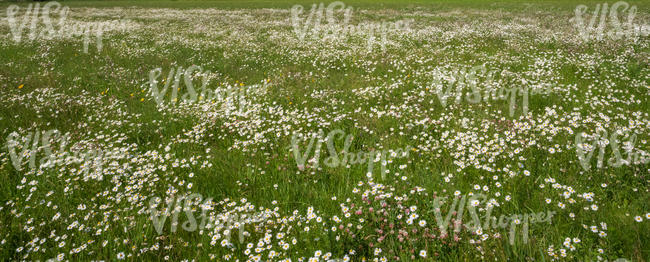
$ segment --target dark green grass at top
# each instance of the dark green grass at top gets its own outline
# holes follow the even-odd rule
[[[411,9],[420,8],[440,10],[464,8],[483,9],[501,9],[521,12],[528,9],[546,11],[571,11],[578,5],[582,4],[595,7],[596,4],[600,4],[605,1],[593,0],[502,0],[497,1],[477,0],[347,0],[342,2],[347,6],[365,9]],[[290,8],[295,5],[309,6],[322,3],[326,5],[336,1],[328,0],[204,0],[161,0],[157,1],[145,0],[90,0],[76,1],[60,1],[65,5],[72,7],[137,7],[160,8],[217,8],[221,9],[262,8]],[[640,12],[646,12],[650,5],[650,1],[638,1],[632,0],[627,2],[638,7]],[[0,7],[7,4],[21,3],[25,5],[34,1],[25,1],[12,0],[0,2]]]

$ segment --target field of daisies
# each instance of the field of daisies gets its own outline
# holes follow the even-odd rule
[[[646,1],[439,1],[385,0],[323,1],[291,0],[268,1],[64,1],[60,2],[0,1],[0,255],[2,261],[557,261],[650,261],[650,4]]]

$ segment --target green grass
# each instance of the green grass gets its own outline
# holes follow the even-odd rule
[[[344,2],[354,8],[353,23],[393,21],[412,17],[416,32],[391,32],[386,50],[366,50],[366,35],[359,33],[335,42],[316,40],[296,42],[288,10],[297,3],[307,8],[315,1],[181,1],[64,1],[75,23],[123,18],[132,22],[127,30],[105,32],[100,52],[92,41],[86,54],[80,37],[15,43],[3,11],[0,32],[0,120],[0,180],[0,257],[12,260],[47,260],[63,253],[68,260],[116,260],[122,251],[128,260],[222,259],[227,253],[244,260],[247,242],[256,245],[266,231],[286,234],[285,241],[298,240],[287,252],[274,240],[272,249],[293,260],[312,257],[317,250],[341,258],[354,248],[353,262],[373,258],[376,246],[391,260],[475,261],[479,260],[546,261],[554,259],[547,251],[552,244],[557,255],[565,238],[580,238],[564,260],[628,259],[641,262],[650,259],[648,215],[650,201],[648,162],[619,167],[607,166],[585,172],[579,163],[574,144],[576,132],[595,133],[597,125],[606,126],[610,134],[620,127],[637,133],[636,151],[649,151],[648,36],[632,41],[580,42],[570,21],[577,4],[587,4],[591,13],[598,1],[435,1],[361,0]],[[275,211],[279,217],[296,217],[296,221],[246,224],[249,235],[243,244],[233,240],[233,249],[211,244],[211,235],[206,232],[171,231],[168,221],[161,236],[155,231],[146,207],[152,197],[167,198],[194,192],[215,200],[212,217],[232,210],[229,201],[246,202]],[[417,221],[424,218],[431,233],[437,230],[433,212],[433,195],[450,196],[458,189],[462,194],[484,192],[500,204],[493,215],[556,211],[551,223],[531,223],[528,243],[523,243],[520,230],[514,246],[508,243],[507,230],[489,229],[490,239],[477,245],[468,241],[479,237],[463,231],[458,242],[448,239],[427,239]],[[338,129],[354,136],[349,151],[358,152],[414,147],[407,158],[397,158],[388,164],[386,180],[379,177],[380,163],[374,163],[374,182],[384,185],[383,192],[405,197],[400,201],[388,197],[386,215],[369,213],[367,208],[382,209],[380,201],[366,202],[360,193],[379,194],[368,185],[367,164],[329,167],[322,163],[329,152],[325,142],[319,169],[299,169],[290,148],[292,134],[316,133],[321,128],[326,133]],[[269,80],[270,86],[265,93],[249,96],[248,115],[231,115],[219,108],[223,103],[158,107],[149,90],[149,71],[161,67],[163,80],[171,68],[199,66],[212,72],[208,87],[247,86]],[[14,131],[24,137],[31,131],[55,129],[69,133],[75,145],[123,150],[123,154],[100,173],[79,174],[80,164],[66,161],[40,172],[23,166],[22,172],[13,166],[6,139]],[[480,88],[550,85],[549,95],[530,95],[528,117],[522,114],[520,95],[513,118],[509,116],[509,101],[482,98],[479,103],[453,102],[452,96],[444,107],[429,86],[436,75],[453,75],[457,70],[483,64],[501,73],[491,82],[478,82]],[[403,242],[394,234],[379,242],[376,230],[392,223],[403,230],[419,230]],[[411,227],[398,217],[401,207],[417,206],[419,217]],[[364,224],[363,229],[349,228],[354,235],[332,230],[334,215],[345,223]],[[649,21],[647,2],[629,1],[638,7],[637,21]],[[364,213],[345,218],[340,205],[363,207]],[[308,219],[307,208],[311,206],[326,224]],[[601,237],[582,226],[597,226],[608,235]],[[561,194],[571,186],[573,204]],[[593,202],[576,195],[593,192]],[[334,143],[338,152],[344,148],[342,138]],[[68,228],[75,220],[87,229]],[[488,192],[474,189],[475,185],[490,187]],[[476,155],[481,167],[467,159]],[[427,250],[427,258],[418,257],[419,250]],[[69,253],[85,243],[84,251]],[[5,10],[12,2],[3,2],[0,9]],[[43,149],[38,149],[37,159],[43,158]],[[189,91],[182,83],[179,94]],[[551,177],[561,189],[552,188]],[[599,210],[584,210],[595,204]],[[411,192],[418,186],[425,192]],[[605,157],[614,154],[608,147]],[[489,153],[476,153],[484,147]]]

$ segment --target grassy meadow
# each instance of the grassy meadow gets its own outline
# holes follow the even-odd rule
[[[613,32],[610,15],[593,14],[607,1],[356,0],[342,2],[348,13],[338,10],[309,25],[309,13],[322,2],[302,0],[61,1],[51,13],[51,23],[29,16],[35,1],[0,2],[0,181],[0,260],[19,261],[161,261],[650,261],[650,37],[650,1],[628,1],[617,9],[621,23],[632,15],[641,33],[599,38],[577,26],[575,8],[585,5],[584,23],[605,21],[604,33]],[[82,34],[84,28],[101,28],[101,36]],[[498,217],[513,217],[500,227]]]

